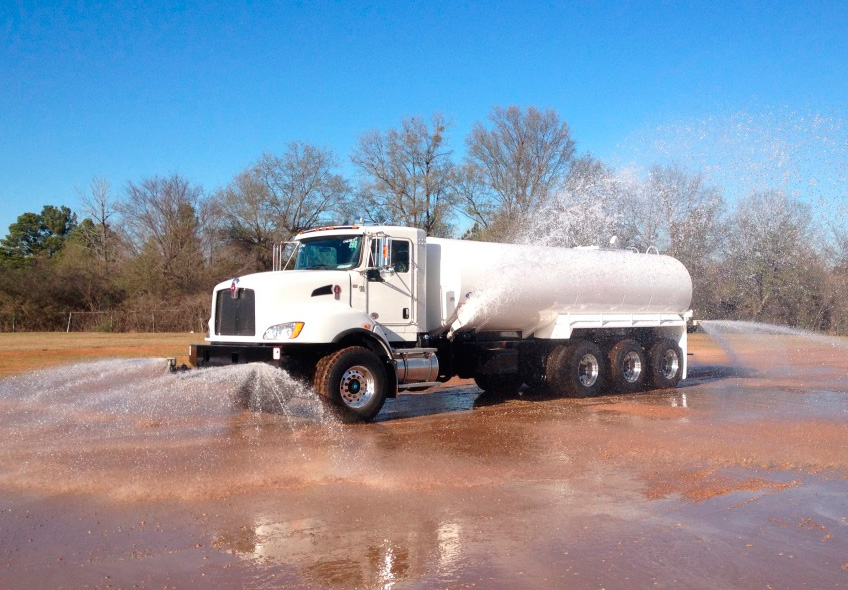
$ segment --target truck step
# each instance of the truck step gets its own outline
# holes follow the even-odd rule
[[[404,348],[400,349],[393,349],[393,358],[401,358],[405,356],[418,356],[430,353],[432,354],[437,352],[437,348]]]
[[[415,383],[398,384],[398,390],[404,390],[412,388],[417,389],[421,389],[443,385],[441,382],[421,382]]]

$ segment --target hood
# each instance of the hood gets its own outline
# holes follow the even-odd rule
[[[252,289],[265,298],[274,294],[293,301],[305,302],[313,297],[334,296],[334,287],[338,286],[341,291],[348,295],[350,280],[349,271],[309,270],[298,270],[257,273],[236,277],[220,283],[215,287],[215,291],[230,290],[235,282],[236,289]]]

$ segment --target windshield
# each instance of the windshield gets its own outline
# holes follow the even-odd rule
[[[354,268],[359,264],[363,239],[362,236],[337,236],[333,237],[317,238],[301,240],[297,255],[295,270],[325,269],[334,270],[342,270]]]

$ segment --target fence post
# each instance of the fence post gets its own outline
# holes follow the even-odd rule
[[[71,325],[72,316],[72,312],[69,312],[68,324],[67,325],[66,333],[69,333]]]

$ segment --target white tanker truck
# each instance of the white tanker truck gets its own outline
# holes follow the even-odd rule
[[[687,320],[691,318],[692,279],[680,261],[657,254],[641,254],[634,251],[528,246],[430,238],[420,229],[389,226],[337,226],[304,231],[295,238],[294,269],[253,274],[223,282],[214,288],[207,344],[191,346],[191,364],[200,367],[259,362],[274,364],[310,381],[315,391],[333,403],[350,420],[374,419],[387,398],[403,391],[431,388],[455,376],[474,379],[481,389],[497,395],[516,393],[523,384],[558,395],[587,398],[607,390],[632,393],[649,387],[671,388],[687,375]]]

